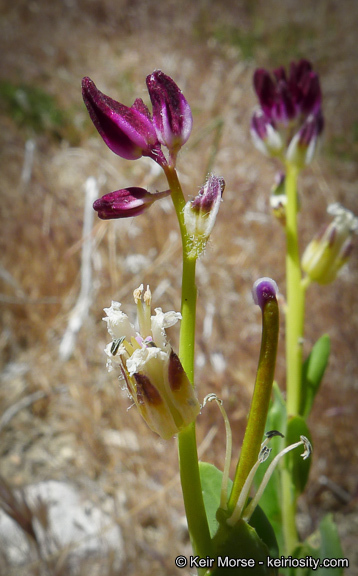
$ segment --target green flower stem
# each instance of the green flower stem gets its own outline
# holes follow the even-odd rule
[[[287,244],[286,257],[287,308],[286,313],[286,378],[287,400],[287,414],[293,416],[298,415],[300,406],[302,363],[302,345],[304,321],[305,288],[302,282],[297,227],[297,181],[299,169],[288,162],[286,169],[286,194],[287,198],[286,213],[286,240]]]
[[[302,347],[304,328],[305,293],[310,281],[302,278],[298,241],[297,218],[298,207],[297,202],[297,183],[299,168],[287,162],[286,171],[286,194],[287,198],[286,213],[286,287],[287,294],[286,323],[286,378],[287,416],[295,416],[299,414],[301,399],[302,361],[303,352]],[[282,516],[286,555],[292,553],[298,541],[298,535],[295,521],[297,502],[297,494],[293,485],[290,473],[286,467],[282,465],[281,472],[282,504]]]
[[[177,217],[180,229],[182,239],[183,249],[184,256],[187,252],[188,241],[188,237],[185,226],[183,212],[185,204],[185,199],[182,190],[175,168],[168,165],[164,167],[164,172],[167,178],[168,184],[171,191],[171,197],[173,202]]]
[[[248,475],[257,460],[264,434],[272,387],[276,360],[279,329],[279,311],[277,299],[275,298],[266,302],[263,307],[262,318],[262,337],[260,355],[254,391],[249,416],[239,460],[236,471],[231,494],[229,499],[228,506],[230,513],[234,510],[239,496]]]
[[[200,478],[195,426],[195,421],[178,434],[178,443],[180,474],[183,496],[189,531],[193,547],[195,553],[203,557],[210,553],[211,543],[209,528],[203,498]],[[171,195],[176,212],[182,237],[183,252],[182,296],[181,309],[182,319],[181,323],[179,353],[181,362],[190,381],[194,386],[194,359],[195,337],[196,301],[197,294],[195,278],[196,259],[188,257],[189,249],[189,240],[184,221],[183,212],[185,201],[175,168],[168,166],[164,169],[171,191]]]

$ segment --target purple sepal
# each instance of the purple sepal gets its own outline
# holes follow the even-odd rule
[[[310,114],[307,118],[297,134],[292,139],[287,149],[286,158],[288,161],[301,167],[309,164],[312,160],[316,150],[318,139],[323,130],[324,124],[323,116],[320,109],[316,114]]]
[[[259,279],[254,283],[252,292],[254,301],[261,309],[263,311],[264,307],[267,302],[276,298],[279,291],[277,285],[275,281],[268,277],[264,277]]]
[[[136,187],[129,187],[129,188],[118,190],[103,196],[94,202],[93,207],[98,213],[99,218],[106,220],[109,219],[117,219],[137,216],[142,213],[150,207],[152,203],[161,198],[170,195],[170,190],[153,194],[142,188]]]
[[[146,81],[153,109],[153,122],[159,142],[175,153],[188,139],[191,132],[193,119],[190,107],[181,91],[173,80],[161,71],[157,70],[147,77]]]
[[[90,78],[86,77],[82,81],[82,92],[84,101],[93,123],[106,144],[112,151],[121,157],[130,160],[135,160],[144,155],[149,156],[158,161],[161,151],[154,127],[148,109],[139,98],[132,107],[128,107],[116,101],[99,91]]]
[[[209,215],[215,205],[220,202],[225,188],[225,182],[223,178],[211,174],[208,178],[206,183],[199,191],[198,195],[192,200],[191,205],[193,212],[200,214],[202,218]]]
[[[274,107],[276,100],[276,88],[274,83],[269,73],[264,69],[257,69],[254,74],[253,80],[254,88],[258,97],[261,106],[266,115],[271,118],[272,111]]]
[[[324,119],[320,110],[317,114],[311,114],[306,120],[301,129],[299,133],[299,144],[304,147],[308,147],[311,143],[311,142],[316,140],[318,136],[322,133],[324,125]]]
[[[279,133],[276,129],[274,123],[265,113],[260,107],[259,109],[254,112],[251,122],[250,131],[255,147],[263,153],[267,155],[275,156],[281,153],[283,146],[283,142]]]

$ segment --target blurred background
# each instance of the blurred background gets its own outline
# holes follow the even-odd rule
[[[0,152],[1,174],[0,352],[1,370],[0,405],[0,507],[8,513],[0,515],[0,575],[64,574],[125,576],[183,574],[173,565],[176,555],[190,553],[178,476],[176,441],[163,442],[148,430],[113,374],[107,374],[103,350],[108,340],[102,309],[117,299],[134,319],[133,290],[142,283],[151,285],[154,307],[180,310],[180,239],[171,201],[163,200],[137,219],[103,222],[94,217],[83,233],[86,181],[94,177],[98,195],[128,186],[143,186],[154,192],[167,186],[150,160],[125,161],[108,150],[90,122],[81,97],[81,78],[89,75],[101,90],[128,106],[138,97],[149,103],[144,78],[159,67],[177,82],[193,109],[193,134],[179,156],[178,168],[186,197],[194,196],[211,170],[226,180],[224,199],[207,251],[198,264],[197,387],[200,401],[211,391],[223,399],[233,428],[235,460],[239,452],[255,377],[261,334],[260,312],[250,297],[252,284],[260,276],[272,276],[284,295],[284,231],[270,213],[269,192],[279,166],[254,150],[249,135],[250,116],[256,103],[251,80],[255,67],[273,68],[303,57],[311,60],[321,79],[326,126],[320,153],[299,179],[301,249],[328,219],[326,205],[338,201],[358,215],[358,52],[356,46],[358,3],[353,0],[198,0],[164,1],[136,0],[0,0]],[[326,331],[332,339],[332,356],[310,422],[315,445],[309,485],[300,501],[299,526],[303,536],[313,532],[326,512],[332,512],[340,530],[345,557],[350,558],[350,574],[358,574],[357,460],[358,368],[357,361],[358,295],[358,247],[334,284],[308,289],[305,351]],[[224,429],[217,407],[208,405],[198,419],[198,441],[202,458],[222,468],[225,442]],[[58,517],[51,508],[55,500],[74,500],[85,515],[77,535],[64,540],[61,519],[69,515],[58,506]],[[284,323],[283,318],[276,378],[284,390]],[[9,513],[21,529],[12,548],[6,540]],[[87,524],[98,528],[103,547],[87,532]],[[178,342],[178,328],[169,331],[174,348]]]

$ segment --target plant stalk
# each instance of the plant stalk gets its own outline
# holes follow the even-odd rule
[[[207,518],[203,498],[200,478],[195,426],[195,421],[178,433],[178,442],[180,474],[184,503],[188,524],[189,532],[194,552],[202,557],[210,553],[211,541]],[[196,306],[197,293],[195,279],[196,258],[189,258],[189,240],[184,222],[183,211],[185,201],[175,168],[168,166],[164,169],[171,191],[171,195],[177,216],[181,233],[183,250],[182,292],[181,311],[182,317],[180,335],[179,356],[184,369],[190,381],[194,387],[194,362]]]
[[[302,278],[298,243],[297,220],[297,188],[298,168],[288,163],[286,173],[286,194],[287,198],[286,213],[286,293],[287,304],[286,313],[286,375],[287,409],[288,416],[294,416],[299,414],[301,395],[301,389],[303,342],[304,318],[305,290],[301,283]]]
[[[239,460],[236,471],[232,489],[228,504],[229,511],[232,512],[235,507],[242,489],[245,483],[246,479],[257,460],[263,438],[269,406],[274,375],[277,351],[279,328],[279,312],[277,299],[275,298],[266,302],[263,308],[262,315],[262,337],[260,355],[254,391],[249,416]]]

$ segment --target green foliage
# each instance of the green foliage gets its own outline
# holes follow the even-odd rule
[[[313,534],[304,542],[299,544],[292,554],[293,557],[299,559],[308,556],[319,559],[321,565],[323,559],[341,559],[343,554],[337,529],[331,514],[327,514],[322,520],[319,525],[319,530]],[[313,568],[292,568],[287,571],[288,576],[341,576],[343,573],[343,567],[339,567],[335,568],[319,566],[315,571]]]
[[[306,419],[309,415],[316,395],[318,391],[328,363],[330,352],[330,339],[328,335],[322,335],[314,345],[310,354],[303,364],[302,375],[301,401],[300,414]]]
[[[270,555],[268,547],[258,535],[256,530],[244,521],[240,519],[237,524],[232,528],[223,523],[220,528],[214,541],[214,556],[227,557],[233,559],[237,558],[244,559],[255,559],[255,566],[251,569],[256,576],[277,576],[277,569],[267,567],[267,557]],[[228,572],[228,567],[217,567],[207,573],[207,576],[226,576]],[[241,576],[245,576],[250,568],[245,567],[238,566],[230,569],[230,575]]]
[[[298,494],[302,493],[308,480],[309,473],[311,462],[311,458],[303,459],[301,455],[304,449],[299,447],[290,451],[285,457],[285,465],[290,472],[292,482]],[[311,436],[307,425],[304,419],[300,416],[295,416],[288,420],[285,439],[286,446],[288,446],[298,441],[299,441],[301,435],[306,436],[311,442]]]
[[[237,27],[225,25],[215,27],[214,36],[219,43],[227,43],[240,49],[243,59],[248,60],[253,58],[255,54],[255,51],[260,42],[261,38],[260,33],[252,30],[252,29],[247,30],[241,29]]]
[[[327,514],[319,524],[320,541],[319,558],[333,558],[337,559],[343,557],[343,553],[340,542],[338,531],[331,514]],[[343,574],[343,568],[326,568],[320,567],[316,573],[319,576],[338,576]]]
[[[267,38],[265,38],[265,43],[268,48],[268,57],[270,61],[278,65],[283,65],[287,62],[298,59],[307,55],[306,45],[311,44],[317,38],[318,34],[317,30],[313,27],[308,26],[307,23],[303,24],[292,21],[286,21],[280,26],[278,26],[271,30]]]
[[[266,566],[266,559],[268,555],[274,557],[278,557],[278,547],[274,532],[267,518],[261,509],[257,507],[252,517],[249,525],[241,520],[232,528],[225,522],[227,515],[226,511],[219,509],[222,477],[222,472],[211,464],[200,461],[199,465],[203,496],[213,547],[211,553],[213,557],[220,556],[227,556],[231,558],[253,558],[256,562],[263,561],[263,566],[256,565],[254,574],[265,576],[276,573],[270,571]],[[208,572],[208,576],[220,576],[227,573],[228,568],[217,568]],[[230,574],[242,575],[249,568],[237,567],[230,569]],[[229,480],[228,493],[230,492],[233,483]]]
[[[24,84],[16,85],[9,81],[4,80],[0,82],[0,101],[3,109],[19,127],[24,128],[36,133],[41,133],[48,132],[59,138],[62,137],[63,130],[66,124],[66,118],[64,113],[58,106],[53,96],[49,94],[40,87]]]
[[[211,539],[217,532],[219,525],[216,515],[220,505],[220,494],[222,478],[222,472],[212,464],[205,462],[199,462],[199,467],[204,503],[207,515]],[[231,480],[229,478],[229,488],[228,492],[230,492],[232,484]]]

